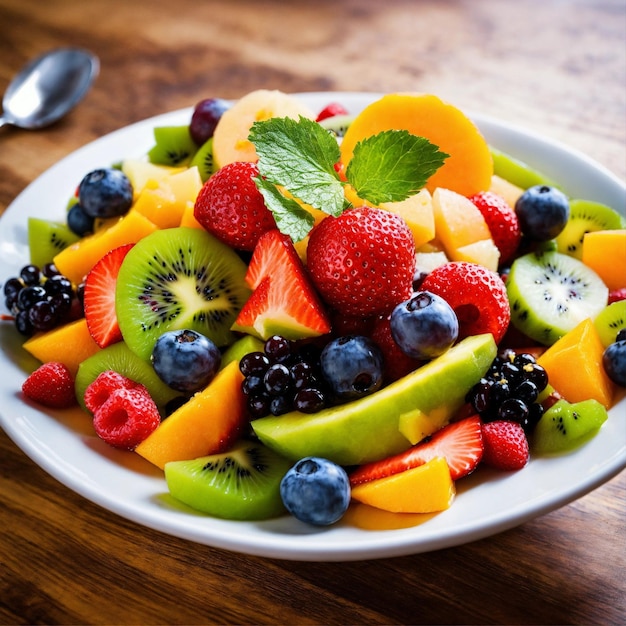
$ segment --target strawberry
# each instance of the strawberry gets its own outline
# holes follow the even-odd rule
[[[608,304],[612,304],[612,303],[617,301],[626,300],[626,287],[610,291],[608,299]]]
[[[491,333],[498,344],[506,333],[510,320],[510,309],[506,289],[503,281],[498,274],[480,265],[459,261],[447,263],[433,270],[422,282],[421,289],[438,295],[447,301],[454,310],[459,320],[459,339],[472,335],[487,333]]]
[[[396,214],[376,208],[364,206],[345,211],[338,217],[327,217],[316,226],[311,233],[307,250],[307,264],[314,283],[324,300],[342,314],[364,316],[385,314],[410,296],[415,263],[415,252],[412,234],[405,221]]]
[[[392,475],[411,469],[424,464],[435,457],[441,457],[445,458],[450,469],[451,479],[456,480],[469,474],[477,467],[483,456],[483,449],[481,421],[477,415],[473,415],[462,420],[449,424],[406,451],[385,459],[365,464],[359,467],[349,475],[351,486]]]
[[[529,447],[527,438],[521,425],[515,422],[498,420],[483,424],[482,433],[484,446],[483,463],[489,466],[500,470],[509,471],[519,470],[527,464],[529,459]]]
[[[76,405],[74,380],[69,370],[64,364],[57,362],[47,362],[34,371],[23,383],[22,390],[25,396],[36,403],[52,408],[67,408]]]
[[[194,217],[204,228],[229,246],[238,250],[253,251],[260,236],[269,230],[277,227],[272,213],[265,205],[263,197],[252,180],[260,174],[256,164],[245,162],[233,162],[221,168],[207,180],[198,194],[194,207]]]
[[[486,191],[475,195],[469,198],[482,214],[486,222],[494,243],[500,252],[500,264],[504,264],[510,261],[519,247],[521,239],[521,231],[516,213],[502,197],[492,192]]]
[[[126,244],[112,250],[97,262],[87,275],[84,286],[84,313],[89,333],[100,348],[104,348],[122,339],[115,311],[115,290],[118,273],[123,260],[134,244]]]
[[[348,113],[347,109],[341,104],[336,102],[331,102],[323,109],[319,113],[316,119],[317,123],[325,119],[339,115],[347,115]]]
[[[149,395],[142,388],[118,388],[108,398],[96,411],[93,418],[94,428],[98,436],[113,447],[132,450],[158,427],[160,423],[160,415],[156,405]]]
[[[279,334],[289,339],[296,339],[329,333],[331,329],[327,314],[289,237],[274,228],[261,236],[253,253],[246,276],[246,281],[254,291],[240,312],[233,326],[233,330],[238,330],[266,339],[275,334]]]

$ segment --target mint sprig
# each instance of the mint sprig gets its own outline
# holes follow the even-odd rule
[[[290,118],[274,118],[254,123],[248,138],[255,146],[258,157],[259,176],[255,182],[276,220],[279,229],[297,242],[305,237],[313,226],[314,219],[297,201],[310,205],[331,215],[339,216],[348,205],[343,190],[344,184],[334,166],[340,159],[339,146],[334,136],[313,120],[301,117],[297,121]],[[418,192],[443,163],[448,156],[425,138],[415,136],[404,130],[388,130],[363,140],[356,145],[346,173],[347,182],[354,188],[358,196],[374,204],[400,201]]]

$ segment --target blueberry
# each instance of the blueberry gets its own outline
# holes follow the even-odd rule
[[[320,357],[320,363],[323,376],[335,397],[340,401],[345,401],[361,397],[377,391],[382,386],[383,362],[382,353],[378,346],[371,340],[363,336],[346,335],[333,340],[324,347]]]
[[[280,491],[283,502],[287,510],[300,521],[319,526],[326,526],[337,522],[345,513],[350,502],[350,487],[348,475],[342,467],[326,459],[314,457],[307,457],[297,462],[284,476],[280,485]]]
[[[546,185],[536,185],[526,190],[518,199],[515,204],[515,211],[517,215],[522,233],[530,239],[537,241],[547,241],[555,238],[564,228],[569,218],[570,211],[568,198],[557,188]]]
[[[431,359],[440,355],[449,349],[458,337],[459,325],[457,317],[454,311],[444,299],[427,291],[422,291],[415,294],[408,300],[396,306],[393,311],[390,318],[390,327],[393,338],[403,352],[414,359]]]
[[[221,353],[214,343],[206,337],[192,330],[176,330],[166,332],[158,338],[153,349],[151,359],[155,372],[169,387],[182,392],[194,392],[206,386],[213,378],[221,365]]]
[[[93,232],[94,226],[95,218],[86,213],[80,204],[76,203],[70,209],[67,214],[66,220],[69,228],[72,232],[81,237]]]
[[[95,170],[87,174],[79,184],[78,193],[79,203],[86,214],[92,217],[112,217],[125,214],[130,209],[133,199],[133,188],[129,180],[122,171],[114,168],[104,168]]]
[[[610,379],[622,387],[626,387],[626,340],[619,340],[609,345],[604,352],[603,357],[603,365],[606,372]]]

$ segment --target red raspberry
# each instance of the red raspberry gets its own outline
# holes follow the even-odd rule
[[[385,314],[410,296],[415,262],[415,251],[413,237],[405,221],[399,216],[388,211],[364,206],[348,210],[338,217],[327,217],[316,226],[311,233],[307,250],[307,262],[309,271],[318,290],[327,303],[343,314],[357,316]]]
[[[342,104],[336,102],[332,102],[327,105],[317,116],[316,121],[319,122],[325,119],[339,115],[345,115],[349,113]]]
[[[221,168],[204,184],[197,197],[194,208],[194,216],[204,228],[229,246],[238,250],[252,251],[261,235],[267,231],[277,227],[272,213],[266,206],[262,195],[252,179],[260,174],[255,163],[233,162]]]
[[[113,447],[132,450],[158,427],[160,422],[160,415],[156,405],[149,395],[142,388],[117,388],[109,397],[94,413],[93,422],[94,428],[98,436]]]
[[[64,364],[57,362],[47,362],[34,371],[24,382],[22,386],[22,391],[27,398],[44,406],[52,408],[67,408],[76,404],[76,399],[73,376]]]
[[[521,239],[521,231],[516,213],[502,197],[492,192],[479,192],[470,198],[484,217],[495,245],[500,250],[500,264],[509,262],[513,257],[519,246]]]
[[[113,392],[121,388],[130,389],[141,388],[145,393],[149,394],[148,390],[142,385],[130,379],[115,371],[108,370],[99,374],[94,381],[87,386],[84,396],[85,405],[90,412],[94,413],[99,407],[103,405]]]
[[[486,465],[500,470],[511,471],[522,469],[529,461],[529,447],[527,438],[521,425],[510,421],[499,420],[483,424],[482,433],[484,449],[482,461]]]
[[[626,287],[622,288],[610,291],[608,299],[608,305],[618,301],[626,300]]]
[[[480,265],[461,261],[447,263],[433,270],[423,281],[420,288],[438,295],[447,301],[454,310],[459,320],[459,339],[475,334],[492,333],[497,344],[501,341],[508,328],[510,320],[510,309],[506,289],[503,281],[498,274]]]

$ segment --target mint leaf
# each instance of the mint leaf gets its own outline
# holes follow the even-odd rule
[[[298,120],[287,118],[274,118],[254,123],[249,134],[249,139],[255,146],[258,157],[258,166],[261,176],[271,183],[285,187],[294,196],[303,202],[334,216],[338,216],[343,212],[345,201],[342,184],[334,167],[341,157],[336,139],[316,122],[301,116]]]
[[[346,171],[346,178],[354,188],[358,196],[376,205],[385,202],[394,202],[403,200],[422,189],[430,177],[438,170],[449,155],[441,151],[426,138],[413,135],[405,130],[388,130],[362,140],[355,147],[352,158]]]
[[[275,219],[278,229],[284,234],[289,235],[294,242],[299,241],[305,237],[311,229],[314,223],[313,215],[304,209],[294,200],[283,195],[276,186],[259,176],[253,179],[257,188],[263,196],[266,205],[273,215]]]

